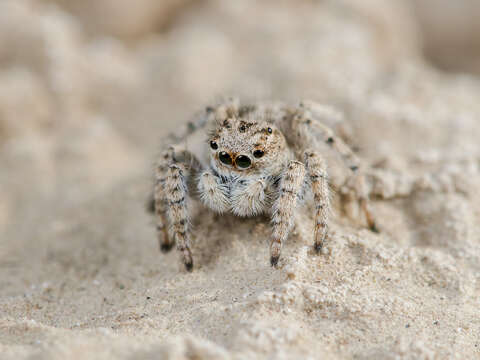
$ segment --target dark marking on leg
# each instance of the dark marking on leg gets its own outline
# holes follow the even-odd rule
[[[317,254],[320,254],[323,247],[323,242],[319,242],[321,243],[315,243],[314,245],[314,249]]]
[[[193,261],[190,261],[185,263],[185,267],[188,272],[192,272],[193,270]]]
[[[161,244],[160,249],[162,253],[166,253],[170,252],[173,248],[174,247],[174,243],[173,242],[171,243],[165,243]]]
[[[276,267],[278,263],[279,259],[279,256],[272,256],[270,259],[271,266]]]
[[[185,201],[185,197],[180,198],[179,200],[173,201],[170,202],[170,205],[177,205]]]

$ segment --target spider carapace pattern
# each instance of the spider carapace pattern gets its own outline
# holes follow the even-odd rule
[[[238,100],[232,99],[213,107],[207,107],[205,112],[195,121],[190,123],[184,134],[165,146],[156,165],[153,209],[155,214],[158,238],[162,251],[166,252],[176,245],[187,270],[193,270],[189,210],[189,199],[197,198],[208,208],[217,213],[230,212],[239,217],[266,215],[271,216],[270,264],[277,267],[283,244],[287,239],[294,224],[295,209],[303,203],[308,193],[313,201],[314,220],[313,247],[319,253],[328,234],[331,186],[343,187],[359,205],[371,230],[376,231],[375,221],[370,211],[365,178],[360,162],[349,146],[326,125],[330,116],[337,115],[331,108],[311,102],[302,102],[295,106],[283,104],[240,104]],[[204,130],[206,138],[204,145],[205,155],[201,158],[187,147],[185,138],[196,130]],[[341,160],[334,183],[329,176],[329,168],[323,153],[327,150],[334,153]]]

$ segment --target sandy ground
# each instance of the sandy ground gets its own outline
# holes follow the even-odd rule
[[[420,31],[412,10],[405,2],[376,0],[308,1],[167,1],[141,0],[133,10],[126,2],[4,0],[0,6],[0,359],[480,359],[480,79],[473,75],[439,71],[423,58]],[[196,269],[187,274],[174,251],[166,255],[159,253],[152,219],[143,207],[151,189],[151,168],[163,137],[216,98],[232,93],[249,98],[293,101],[308,98],[338,107],[352,130],[349,137],[368,167],[374,209],[382,232],[375,235],[335,207],[331,238],[323,256],[311,254],[312,217],[307,205],[297,214],[295,231],[284,248],[279,269],[271,269],[268,259],[269,219],[242,220],[198,211],[194,219]],[[449,57],[448,68],[465,70],[463,59],[453,63]]]

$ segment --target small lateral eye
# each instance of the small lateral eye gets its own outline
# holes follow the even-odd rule
[[[273,131],[272,128],[268,127],[267,130],[269,134],[270,132],[270,135]]]
[[[332,137],[328,137],[327,139],[327,143],[332,144],[334,143],[334,138]]]
[[[260,150],[255,150],[253,153],[254,157],[256,158],[260,158],[264,156],[264,151]]]
[[[210,145],[213,150],[217,150],[218,149],[218,145],[215,141],[211,141],[210,144]]]

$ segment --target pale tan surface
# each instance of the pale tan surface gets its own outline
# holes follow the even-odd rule
[[[94,16],[95,27],[83,19],[89,7],[75,7],[65,2],[7,0],[0,2],[0,359],[292,359],[301,358],[322,359],[474,359],[480,357],[480,168],[480,80],[474,76],[443,75],[422,60],[420,42],[413,17],[403,1],[363,0],[277,2],[233,1],[165,2],[165,8],[147,11],[152,2],[142,0],[127,28],[113,16],[103,27]],[[285,246],[278,271],[268,266],[268,219],[241,220],[204,213],[195,217],[195,272],[187,275],[174,252],[165,256],[158,251],[152,220],[143,208],[151,187],[150,170],[161,137],[218,96],[233,93],[251,97],[293,100],[308,98],[333,104],[343,111],[353,130],[353,141],[368,164],[375,167],[370,177],[376,198],[372,204],[383,232],[377,236],[335,210],[331,240],[324,256],[310,254],[312,220],[307,207],[298,214],[296,232]],[[102,37],[109,32],[120,36],[119,40]]]

